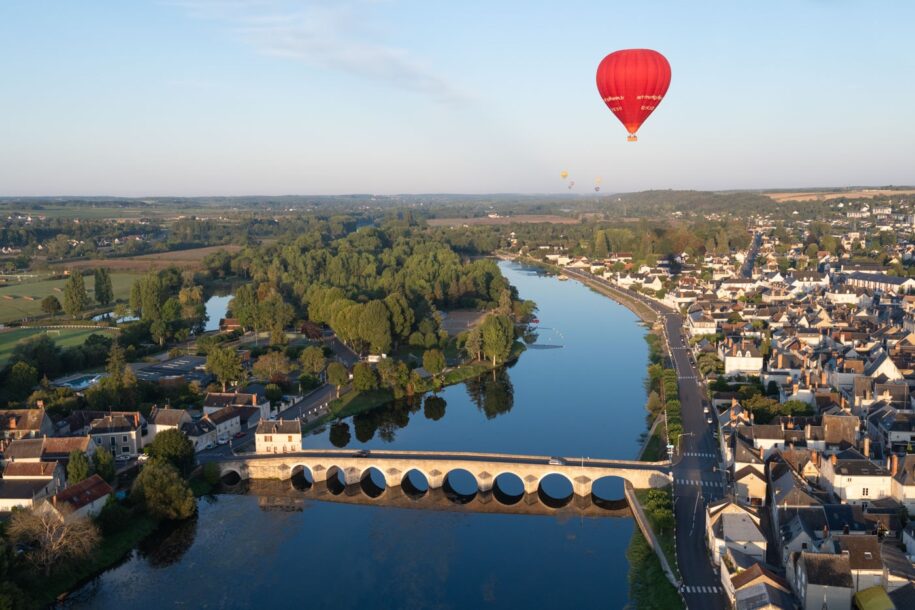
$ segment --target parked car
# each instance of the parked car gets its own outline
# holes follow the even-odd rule
[[[144,463],[149,460],[150,455],[143,453],[145,454],[141,454],[137,457],[137,461],[140,463]]]
[[[705,414],[709,414],[709,407],[707,406],[705,406],[703,410],[703,411]]]
[[[215,447],[215,444],[212,442],[210,442],[206,445],[205,449],[211,449]]]
[[[712,418],[710,417],[708,417],[706,421],[707,421],[707,424],[712,424],[713,422]]]
[[[244,438],[245,436],[245,432],[239,431],[233,435],[233,438],[237,439]]]
[[[222,436],[217,439],[217,444],[220,445],[226,445],[229,441],[230,440],[226,437]]]

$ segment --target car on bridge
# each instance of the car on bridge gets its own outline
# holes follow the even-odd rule
[[[366,449],[362,449],[355,452],[354,457],[366,457],[370,455],[370,451]]]
[[[554,456],[550,458],[548,463],[551,465],[565,465],[566,461],[562,458],[560,457]]]

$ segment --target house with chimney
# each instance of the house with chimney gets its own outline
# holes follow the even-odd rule
[[[31,509],[39,506],[44,499],[54,494],[65,485],[66,476],[63,467],[57,462],[26,462],[10,461],[5,465],[0,482],[0,513],[5,513],[17,508]],[[31,441],[40,441],[40,439],[27,439]]]
[[[34,438],[53,435],[55,430],[53,423],[43,407],[36,409],[8,409],[0,410],[0,452],[2,452],[11,441],[19,439]]]
[[[257,453],[286,453],[302,450],[302,439],[301,424],[296,420],[281,420],[260,420],[255,435],[255,445]]]
[[[269,401],[263,394],[259,394],[255,392],[208,392],[205,397],[203,405],[203,410],[205,414],[210,414],[221,409],[229,406],[238,407],[255,407],[259,410],[261,419],[268,419],[271,414],[271,406]]]
[[[62,521],[66,521],[79,518],[89,518],[97,516],[104,507],[113,492],[113,488],[96,473],[84,480],[59,491],[41,505],[40,510],[47,511],[55,515]]]
[[[122,455],[135,456],[139,454],[143,446],[143,438],[146,431],[146,420],[138,411],[131,412],[91,412],[84,415],[91,420],[85,429],[97,447],[105,447],[115,456]]]
[[[841,501],[866,507],[869,502],[892,495],[892,489],[890,471],[867,458],[860,452],[852,448],[831,455],[828,460],[823,460],[820,469],[820,480],[823,487],[837,496]]]
[[[786,565],[786,574],[803,610],[851,610],[852,596],[854,591],[850,565],[848,556],[822,553],[802,552],[793,553]]]

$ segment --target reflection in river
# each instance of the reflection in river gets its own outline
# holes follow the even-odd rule
[[[161,556],[149,546],[82,589],[70,607],[107,610],[158,610],[163,607],[393,609],[625,607],[627,598],[625,549],[634,530],[632,519],[594,518],[576,511],[579,497],[558,509],[544,503],[540,493],[525,494],[521,479],[499,475],[497,491],[479,493],[474,482],[452,477],[447,489],[430,489],[420,473],[407,472],[400,485],[380,491],[384,477],[366,477],[360,485],[338,488],[339,496],[316,498],[314,490],[277,493],[260,496],[222,494],[213,502],[201,500],[195,529],[184,530],[185,543],[166,535]],[[412,401],[399,401],[343,421],[303,439],[304,448],[384,449],[491,452],[631,459],[645,422],[643,385],[647,356],[643,329],[634,315],[575,282],[561,282],[523,267],[502,263],[502,271],[523,297],[539,303],[537,338],[514,366]],[[623,497],[619,478],[595,481],[595,494],[610,502]],[[557,480],[555,489],[542,489],[550,498],[565,500],[566,482]],[[589,497],[595,516],[613,507]],[[537,510],[544,514],[505,514],[514,511]],[[537,345],[562,346],[558,349],[535,349]],[[439,508],[420,510],[424,501]]]
[[[574,496],[567,502],[558,505],[557,500],[541,493],[520,494],[520,498],[506,492],[497,484],[492,491],[456,495],[442,487],[427,490],[420,494],[411,493],[401,486],[387,487],[373,483],[381,492],[367,490],[364,484],[344,486],[338,489],[324,482],[302,484],[289,481],[247,480],[226,488],[226,493],[247,494],[258,497],[258,505],[264,510],[302,511],[313,501],[432,511],[554,516],[559,517],[630,517],[631,513],[625,499],[608,500],[593,496]]]

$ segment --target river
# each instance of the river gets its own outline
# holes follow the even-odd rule
[[[272,607],[355,608],[558,608],[581,606],[620,608],[626,604],[628,587],[625,551],[635,526],[629,518],[583,518],[569,511],[553,516],[539,516],[416,510],[323,502],[309,499],[298,502],[298,510],[262,510],[255,495],[222,495],[200,501],[198,518],[143,544],[131,557],[79,590],[65,606],[73,608],[149,609],[173,606],[200,608]],[[439,401],[394,404],[357,417],[334,429],[334,444],[348,447],[478,451],[617,458],[634,458],[645,422],[643,381],[647,362],[645,330],[633,313],[575,282],[563,282],[517,264],[502,262],[502,271],[523,296],[538,302],[540,324],[534,344],[506,371],[442,390]],[[599,482],[594,491],[604,498],[622,497],[621,483],[614,479]],[[305,447],[331,447],[330,429],[305,438]],[[562,480],[549,480],[547,492],[560,498],[570,487]],[[455,477],[454,488],[469,484]]]

